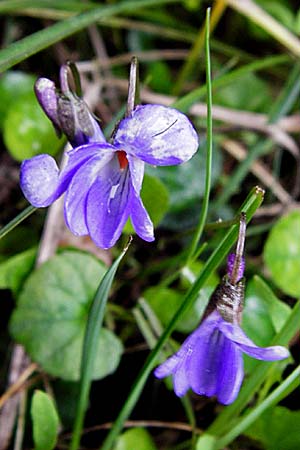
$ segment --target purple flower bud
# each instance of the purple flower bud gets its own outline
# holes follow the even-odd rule
[[[61,81],[61,93],[59,93],[52,81],[46,78],[39,78],[35,84],[35,92],[38,100],[45,113],[52,122],[58,134],[64,133],[73,147],[77,147],[92,142],[105,142],[104,136],[98,123],[90,111],[84,100],[71,90],[68,83],[68,79],[69,65],[64,65],[61,69],[60,77]]]
[[[36,96],[42,108],[47,116],[52,122],[56,130],[60,133],[60,125],[57,108],[58,108],[57,101],[57,95],[55,85],[52,81],[46,78],[39,78],[36,82],[34,88]]]

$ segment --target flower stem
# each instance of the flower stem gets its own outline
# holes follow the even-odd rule
[[[207,97],[207,131],[206,154],[206,169],[205,190],[199,222],[188,253],[186,264],[187,265],[192,258],[195,252],[203,231],[205,223],[207,217],[210,193],[212,164],[212,97],[211,74],[211,67],[209,43],[209,31],[210,9],[208,7],[206,15],[206,35],[205,39],[206,57],[206,75]]]

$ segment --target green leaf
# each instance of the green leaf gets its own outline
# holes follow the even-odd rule
[[[244,309],[245,319],[249,322],[255,322],[255,315],[257,316],[266,314],[271,325],[275,333],[279,332],[291,312],[291,308],[285,303],[278,299],[265,281],[258,276],[254,276],[247,285],[246,294],[246,304]],[[262,344],[266,344],[268,342],[262,342]],[[257,332],[255,334],[257,337]]]
[[[0,264],[0,289],[11,289],[15,293],[17,292],[32,269],[34,265],[35,260],[37,251],[36,248],[32,248],[8,259]]]
[[[105,266],[91,255],[69,250],[53,257],[29,276],[20,294],[17,307],[12,316],[10,327],[13,337],[25,346],[26,350],[33,360],[37,362],[50,374],[68,380],[77,381],[79,377],[83,340],[87,320],[87,316],[98,285],[106,270]],[[116,370],[122,351],[122,345],[120,341],[111,331],[103,329],[100,334],[94,362],[93,378],[102,378]]]
[[[14,105],[15,101],[33,92],[33,89],[35,78],[34,76],[20,71],[7,71],[0,79],[0,96],[1,100],[0,105],[0,126],[2,129],[4,120],[10,107]]]
[[[154,443],[149,433],[145,429],[141,428],[133,428],[125,432],[119,436],[113,449],[114,450],[131,450],[135,449],[142,450],[156,450],[157,448]]]
[[[243,329],[248,336],[259,346],[268,346],[276,334],[280,331],[291,312],[291,308],[287,305],[278,299],[268,285],[258,276],[254,276],[247,284],[245,305],[243,313]],[[245,357],[245,365],[247,370],[249,371],[253,369],[257,363],[257,361],[251,358]],[[278,369],[284,367],[284,365],[278,365]]]
[[[300,297],[300,279],[299,275],[300,271],[300,212],[295,210],[280,219],[275,225],[269,234],[264,249],[264,259],[267,266],[271,273],[273,282],[285,293],[294,297]]]
[[[261,442],[266,450],[276,450],[280,449],[289,450],[294,450],[300,448],[300,435],[299,431],[300,425],[300,411],[291,411],[284,407],[278,406],[268,410],[247,430],[245,434],[252,438]]]
[[[246,105],[247,110],[257,112],[264,111],[269,106],[272,101],[272,98],[270,94],[268,84],[253,73],[248,73],[243,75],[237,80],[216,90],[214,97],[214,103],[222,105],[231,108],[244,110]]]
[[[17,161],[21,161],[25,159],[30,158],[38,154],[47,152],[48,154],[55,155],[62,146],[64,141],[58,138],[50,121],[43,112],[36,99],[34,93],[31,93],[16,100],[8,111],[4,121],[4,141],[7,148],[10,153]]]
[[[168,209],[169,203],[169,194],[167,189],[162,181],[156,177],[145,174],[142,187],[141,193],[141,197],[145,207],[149,214],[154,226],[157,226],[161,221]],[[128,221],[125,226],[123,231],[128,234],[134,233],[134,230],[130,221]]]
[[[33,395],[31,406],[31,414],[33,425],[33,438],[35,447],[35,450],[51,450],[55,448],[59,429],[59,419],[53,400],[47,394],[40,390],[36,390]]]

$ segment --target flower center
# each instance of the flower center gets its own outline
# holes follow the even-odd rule
[[[121,171],[122,170],[123,170],[127,167],[128,163],[128,158],[127,160],[126,152],[122,150],[121,151],[117,151],[117,155]]]

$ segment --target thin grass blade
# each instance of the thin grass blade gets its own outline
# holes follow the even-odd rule
[[[97,345],[107,302],[113,280],[118,267],[128,248],[128,245],[108,270],[101,281],[98,288],[90,309],[88,317],[84,340],[81,363],[81,370],[79,392],[75,422],[74,423],[72,439],[70,446],[70,450],[75,450],[79,447],[84,418],[88,400],[92,378],[93,365],[95,357],[95,352]]]

